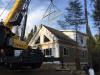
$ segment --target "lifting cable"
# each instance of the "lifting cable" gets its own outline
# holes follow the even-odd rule
[[[52,15],[54,12],[55,14],[58,10],[60,13],[60,9],[57,8],[53,1],[55,0],[50,0],[50,4],[46,10],[44,14],[42,19],[46,18],[47,16],[49,19],[50,15]]]
[[[10,0],[6,6],[1,13],[0,16],[1,17],[5,11],[12,1],[13,0]]]

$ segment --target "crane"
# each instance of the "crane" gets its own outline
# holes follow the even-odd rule
[[[39,48],[37,49],[33,49],[29,46],[27,44],[24,40],[24,38],[26,27],[27,18],[28,8],[30,1],[31,0],[16,0],[13,6],[8,15],[4,21],[0,22],[0,42],[1,40],[0,45],[0,64],[3,64],[5,66],[9,66],[9,68],[11,68],[17,66],[18,68],[19,64],[21,66],[31,66],[32,68],[36,68],[40,67],[43,61],[43,57],[44,57],[42,53]],[[22,25],[22,28],[21,37],[20,37],[14,33],[12,32],[12,28],[15,26],[19,26]],[[15,49],[22,50],[22,54],[21,52],[20,56],[16,57],[14,55],[14,50],[17,50]]]

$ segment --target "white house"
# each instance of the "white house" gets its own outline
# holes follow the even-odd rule
[[[29,45],[33,48],[35,48],[40,47],[45,56],[45,57],[49,57],[53,56],[55,58],[59,58],[63,57],[64,62],[67,63],[75,63],[75,58],[76,54],[75,50],[76,52],[76,42],[74,41],[74,37],[71,37],[71,39],[69,35],[70,35],[74,36],[71,34],[75,34],[73,33],[72,33],[68,35],[66,35],[66,32],[57,30],[53,28],[47,26],[41,25],[37,32],[35,34],[32,38],[30,42],[29,41]],[[87,62],[88,61],[80,60],[83,62]],[[83,57],[81,58],[85,58],[87,57]]]

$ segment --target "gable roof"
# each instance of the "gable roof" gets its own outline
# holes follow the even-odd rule
[[[58,30],[55,29],[44,25],[42,25],[46,28],[60,40],[58,41],[65,42],[66,43],[75,45],[77,43],[75,41],[68,36]]]

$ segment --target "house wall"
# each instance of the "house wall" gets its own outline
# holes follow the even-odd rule
[[[41,48],[43,53],[45,49],[47,49],[51,48],[52,50],[52,52],[50,56],[49,57],[54,56],[52,57],[58,58],[59,56],[59,44],[57,43],[53,43],[51,44],[47,45],[49,44],[45,44],[43,45],[42,43]],[[47,57],[49,56],[45,56]]]
[[[54,36],[56,35],[54,35],[43,26],[42,27],[38,33],[35,37],[34,40],[31,40],[32,43],[29,45],[33,47],[33,48],[37,48],[39,45],[43,53],[44,51],[45,50],[51,48],[52,49],[52,53],[51,54],[53,55],[47,56],[46,54],[46,57],[48,57],[52,56],[56,58],[60,57],[59,56],[59,45],[57,41],[58,39]],[[44,35],[51,41],[45,42],[44,42]],[[38,37],[40,37],[40,43],[39,44],[35,44],[36,40],[37,42]]]
[[[60,43],[59,45],[60,57],[63,57],[64,63],[74,63],[75,51],[75,49],[70,47],[66,44],[64,44]],[[69,50],[69,55],[64,55],[64,48],[68,48]]]
[[[41,44],[45,44],[45,46],[41,45],[42,46],[42,50],[44,50],[46,47],[46,49],[51,48],[52,49],[52,53],[51,54],[53,55],[50,55],[56,58],[60,57],[59,56],[59,45],[57,41],[58,39],[54,36],[56,35],[54,35],[50,32],[44,27],[43,27],[40,32],[41,33],[43,33],[42,37],[44,35],[48,37],[50,40],[50,42],[45,42],[43,41],[44,37],[41,38],[42,41]],[[51,43],[51,44],[50,45],[50,43]]]
[[[80,49],[83,50],[87,50],[86,46],[87,36],[83,33],[79,32],[81,33],[77,33],[77,41]],[[68,30],[70,31],[65,30],[67,31],[60,31],[71,38],[76,41],[76,32],[74,31]]]
[[[78,31],[77,35],[78,49],[80,49],[80,58],[81,62],[87,62],[88,60],[87,61],[88,55],[87,53],[88,53],[86,45],[88,44],[86,44],[87,38],[86,34],[79,32]],[[70,37],[71,38],[76,41],[76,32],[71,30],[66,30],[64,31],[60,31],[62,32],[66,35]],[[85,52],[85,56],[83,58],[83,52]]]
[[[68,36],[72,39],[75,40],[76,39],[75,36],[76,36],[75,32],[69,31],[60,31],[63,33]]]
[[[60,56],[59,49],[59,45],[60,44],[56,43],[52,46],[54,46],[52,53],[55,58],[59,58]]]
[[[75,64],[75,60],[76,52],[76,48],[77,47],[66,44],[60,43],[59,46],[60,57],[63,57],[64,64],[65,63],[69,64],[70,62],[70,64],[73,63]],[[87,55],[88,57],[87,52],[87,50],[84,55],[81,53],[85,51],[83,50],[84,51],[80,50],[79,50],[80,58],[80,63],[82,64],[86,64],[88,61],[87,57],[88,59]],[[68,48],[69,52],[69,55],[64,55],[64,48]]]

